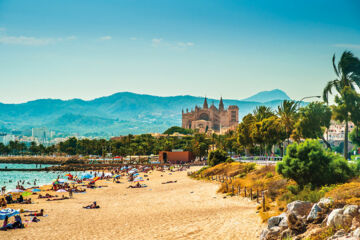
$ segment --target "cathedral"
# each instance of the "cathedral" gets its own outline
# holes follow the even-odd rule
[[[191,110],[190,113],[187,108],[186,112],[182,111],[182,127],[188,129],[196,129],[200,132],[214,132],[222,134],[230,130],[235,130],[239,122],[238,115],[239,110],[238,106],[234,105],[229,106],[227,110],[224,107],[223,100],[221,97],[218,109],[213,103],[210,107],[208,107],[207,98],[205,97],[202,109],[201,107],[195,106],[195,110]]]

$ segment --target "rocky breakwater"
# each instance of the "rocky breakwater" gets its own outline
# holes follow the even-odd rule
[[[271,217],[268,221],[268,226],[262,232],[260,236],[260,240],[291,239],[295,240],[306,239],[310,239],[345,240],[345,239],[350,240],[360,239],[360,207],[357,205],[347,205],[343,206],[335,204],[331,198],[322,198],[319,202],[314,204],[309,202],[301,201],[296,201],[292,202],[287,205],[287,211],[278,216]]]

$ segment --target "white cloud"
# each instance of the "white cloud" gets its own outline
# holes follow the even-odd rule
[[[152,41],[152,45],[153,47],[157,47],[162,43],[163,39],[159,38],[153,38]]]
[[[0,44],[19,45],[37,46],[53,44],[58,42],[65,41],[75,40],[78,38],[75,36],[71,36],[63,38],[62,37],[56,38],[42,38],[30,36],[25,36],[19,35],[21,36],[16,36],[8,35],[5,28],[0,28]]]
[[[21,45],[34,45],[32,46],[46,45],[54,43],[59,40],[51,38],[38,38],[34,37],[18,36],[10,36],[4,35],[6,36],[0,36],[0,43],[4,44]]]
[[[360,44],[334,44],[333,46],[341,48],[349,48],[356,49],[360,49]]]
[[[110,40],[113,38],[110,36],[103,36],[99,38],[99,40],[106,41],[106,40]]]
[[[171,42],[164,40],[161,38],[153,38],[152,41],[152,45],[153,47],[157,47],[161,46],[162,47],[166,47],[176,49],[184,49],[189,48],[195,46],[195,43],[191,42]]]
[[[65,39],[68,40],[76,40],[77,38],[78,37],[71,35],[73,36],[69,36]]]
[[[178,41],[177,46],[183,48],[189,47],[193,47],[195,44],[192,42],[179,42]]]
[[[129,39],[134,41],[138,39],[135,37],[129,37],[131,38]]]

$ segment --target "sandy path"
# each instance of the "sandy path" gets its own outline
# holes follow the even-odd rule
[[[0,239],[111,239],[201,239],[257,239],[262,227],[260,219],[256,214],[256,204],[245,199],[236,197],[223,199],[222,195],[216,194],[218,186],[212,183],[193,180],[187,177],[185,172],[167,173],[154,172],[150,176],[150,181],[145,181],[149,188],[139,189],[126,189],[129,183],[117,184],[104,181],[100,183],[109,187],[89,191],[85,194],[74,194],[74,199],[55,202],[47,202],[43,200],[36,200],[37,204],[23,205],[24,208],[33,209],[44,208],[49,217],[43,217],[39,223],[31,223],[29,228],[4,232],[0,232]],[[91,210],[82,209],[83,206],[88,204],[95,199],[102,208]],[[166,184],[160,183],[169,180],[178,180],[178,183]]]

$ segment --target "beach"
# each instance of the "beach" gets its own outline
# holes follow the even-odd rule
[[[13,208],[22,208],[30,210],[37,210],[44,209],[48,217],[39,217],[41,221],[37,223],[31,223],[24,229],[19,229],[0,232],[0,239],[113,239],[258,239],[262,226],[260,218],[256,213],[256,203],[240,197],[225,197],[216,193],[219,186],[215,183],[193,180],[187,176],[186,171],[172,172],[163,172],[155,171],[148,175],[150,180],[144,182],[148,187],[135,189],[127,188],[130,184],[123,178],[119,184],[104,180],[98,181],[96,185],[105,187],[97,189],[88,189],[86,193],[74,194],[73,199],[52,202],[34,198],[35,204],[25,205],[12,205]],[[100,209],[83,209],[82,207],[94,201],[99,205]],[[177,180],[177,183],[162,184],[162,182]]]

